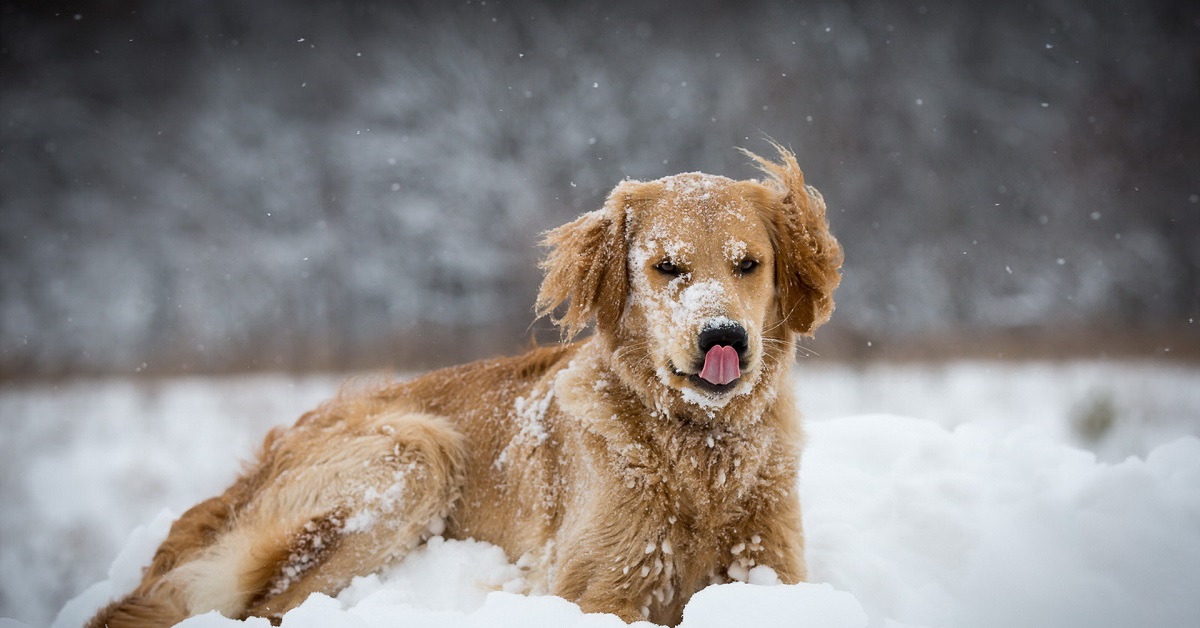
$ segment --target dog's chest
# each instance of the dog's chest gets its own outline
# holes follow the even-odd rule
[[[745,442],[717,431],[710,435],[647,443],[628,443],[610,455],[607,462],[624,483],[623,512],[617,516],[632,527],[641,527],[640,542],[634,543],[623,566],[633,587],[642,591],[642,612],[644,617],[675,618],[690,595],[709,584],[728,581],[731,567],[737,563],[739,546],[751,538],[746,522],[757,507],[760,460]]]
[[[633,502],[642,502],[641,496],[653,494],[658,504],[677,519],[686,519],[701,527],[717,527],[741,511],[739,503],[748,498],[760,481],[759,471],[770,456],[770,449],[777,438],[762,424],[736,429],[718,424],[702,425],[649,407],[605,387],[589,387],[580,394],[579,388],[565,390],[560,380],[559,394],[555,401],[562,414],[561,421],[579,431],[585,449],[607,476],[621,484]]]
[[[741,512],[743,502],[753,494],[762,457],[761,448],[744,437],[720,430],[681,429],[673,427],[660,430],[652,427],[640,438],[610,446],[610,462],[623,478],[627,489],[638,494],[652,493],[666,512],[698,529],[718,529]],[[674,419],[663,417],[649,417],[649,422],[671,423]]]

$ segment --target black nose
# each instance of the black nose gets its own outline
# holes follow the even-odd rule
[[[741,325],[734,323],[706,329],[699,335],[698,345],[701,353],[705,355],[712,347],[721,345],[733,347],[740,356],[744,356],[748,348],[748,335],[746,331]]]

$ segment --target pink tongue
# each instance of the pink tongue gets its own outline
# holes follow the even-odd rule
[[[713,384],[723,386],[737,379],[740,375],[739,358],[736,350],[730,346],[722,346],[718,345],[711,348],[706,354],[704,364],[699,377]]]

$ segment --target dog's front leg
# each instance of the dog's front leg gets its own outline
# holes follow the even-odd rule
[[[579,604],[586,613],[613,613],[626,622],[648,619],[661,623],[679,620],[662,610],[666,607],[673,607],[675,593],[672,584],[674,571],[670,543],[665,546],[660,539],[661,531],[642,528],[639,518],[616,513],[609,513],[595,519],[592,527],[564,539],[560,537],[557,550],[560,557],[554,577],[553,593]]]
[[[804,552],[804,538],[799,501],[795,486],[785,485],[776,487],[776,499],[763,499],[749,505],[750,515],[738,522],[727,536],[733,543],[728,549],[730,562],[728,573],[730,580],[749,581],[749,570],[757,566],[767,566],[774,570],[780,581],[785,584],[793,584],[806,580],[807,574]]]
[[[615,561],[587,562],[573,558],[558,576],[555,594],[575,602],[587,613],[612,613],[627,623],[652,618],[650,606],[653,602],[652,583],[648,581],[639,582],[642,565],[629,568],[629,573],[640,574],[631,578],[622,574],[628,565],[612,566]],[[632,556],[628,561],[637,564]]]

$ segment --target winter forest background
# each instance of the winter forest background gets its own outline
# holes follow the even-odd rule
[[[136,526],[158,522],[225,487],[265,432],[330,396],[348,372],[393,370],[400,375],[558,339],[547,320],[532,323],[540,233],[598,206],[615,183],[697,170],[740,178],[759,176],[736,146],[770,155],[769,137],[795,150],[810,182],[822,191],[847,257],[835,315],[808,345],[793,382],[811,435],[800,479],[814,585],[861,602],[873,626],[1076,626],[1183,625],[1200,614],[1200,439],[1200,4],[1184,2],[624,2],[192,0],[0,0],[0,624],[76,625],[105,599],[90,586],[131,586],[143,564],[120,548],[157,543]],[[741,625],[748,598],[727,604]]]
[[[111,1],[83,3],[5,2],[0,26],[0,376],[424,367],[518,349],[532,335],[554,338],[545,320],[531,328],[539,232],[599,206],[616,181],[700,170],[742,178],[758,176],[735,146],[769,154],[768,136],[790,146],[829,204],[831,224],[847,251],[837,313],[812,346],[829,358],[949,353],[1134,355],[1197,354],[1200,330],[1200,10],[1188,3],[1058,1],[1042,3],[435,2]]]

